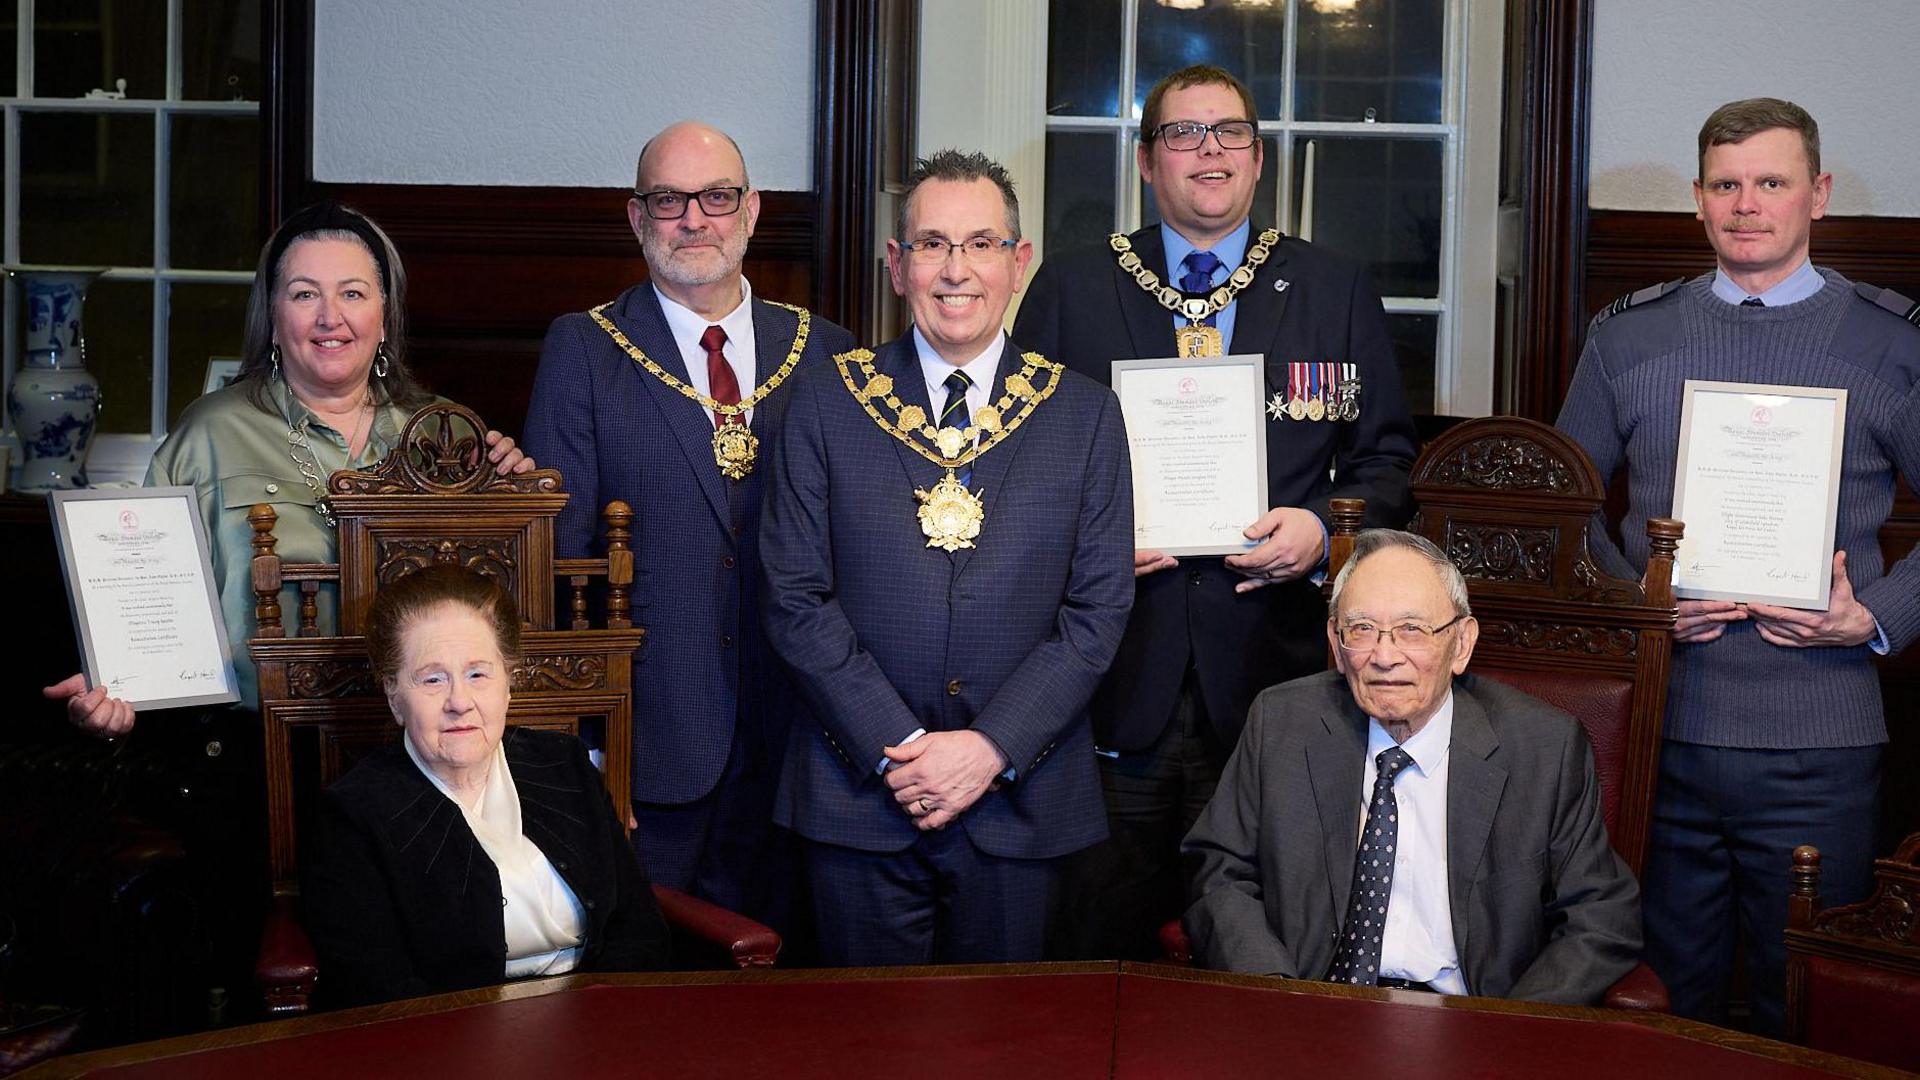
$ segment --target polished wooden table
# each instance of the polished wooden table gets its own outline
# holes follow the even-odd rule
[[[1903,1075],[1854,1061],[1665,1016],[1354,988],[1145,965],[1103,963],[1005,966],[561,977],[130,1046],[46,1062],[23,1076],[127,1078],[486,1077],[738,1076],[827,1077],[897,1074],[916,1080],[1111,1077],[1239,1077],[1268,1075],[1619,1078],[1631,1080]]]

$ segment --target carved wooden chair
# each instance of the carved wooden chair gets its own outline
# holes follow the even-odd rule
[[[646,638],[629,615],[631,509],[617,501],[607,506],[608,554],[598,559],[555,559],[553,521],[567,501],[558,471],[546,469],[500,478],[486,459],[481,419],[463,407],[444,402],[424,409],[409,422],[395,451],[372,471],[340,471],[329,477],[329,503],[337,521],[338,564],[286,564],[275,553],[275,511],[264,503],[251,509],[257,636],[248,643],[259,670],[271,880],[274,900],[256,973],[272,1015],[304,1012],[317,975],[312,950],[296,918],[299,832],[304,810],[316,795],[372,750],[397,737],[397,728],[365,655],[363,631],[379,586],[434,562],[465,565],[497,581],[515,598],[523,623],[523,659],[515,669],[508,723],[579,734],[600,747],[605,784],[616,808],[629,805],[632,697],[630,657]],[[655,894],[675,936],[721,951],[740,967],[771,966],[781,945],[777,936],[756,922],[658,885]],[[317,636],[318,593],[322,583],[338,584],[338,634]],[[286,637],[279,598],[288,584],[297,586],[300,605],[297,636]],[[597,581],[605,584],[604,627],[591,627],[587,590]],[[564,625],[556,625],[556,595],[565,590],[569,610]]]
[[[1820,853],[1809,845],[1793,851],[1787,932],[1787,1038],[1796,1043],[1901,1069],[1920,1071],[1920,946],[1920,832],[1908,836],[1891,857],[1876,860],[1874,893],[1865,901],[1823,910],[1819,893]]]
[[[1646,852],[1676,608],[1671,585],[1672,559],[1683,528],[1671,519],[1652,519],[1647,526],[1652,548],[1647,574],[1640,582],[1610,577],[1597,567],[1587,549],[1587,530],[1606,497],[1596,469],[1577,444],[1547,425],[1513,416],[1461,422],[1431,442],[1413,467],[1410,484],[1420,510],[1407,529],[1430,539],[1453,559],[1467,580],[1472,607],[1482,630],[1470,670],[1522,690],[1568,712],[1581,722],[1593,745],[1610,842],[1637,877]],[[1362,500],[1334,499],[1330,532],[1328,587],[1350,554],[1365,511]],[[1666,990],[1643,964],[1613,988],[1606,1003],[1619,1007],[1665,1010]],[[1185,932],[1177,921],[1162,930],[1162,943],[1171,958],[1184,954]]]

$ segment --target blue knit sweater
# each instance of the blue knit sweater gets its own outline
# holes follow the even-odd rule
[[[1856,596],[1874,615],[1896,653],[1920,635],[1920,550],[1888,568],[1876,538],[1893,505],[1896,472],[1920,482],[1920,329],[1859,296],[1843,276],[1824,269],[1825,288],[1802,302],[1771,308],[1733,306],[1712,295],[1710,273],[1662,297],[1595,321],[1557,425],[1581,443],[1606,479],[1624,464],[1629,470],[1630,507],[1622,526],[1625,555],[1596,537],[1595,555],[1611,568],[1638,576],[1647,561],[1646,520],[1671,515],[1683,382],[1692,379],[1847,388],[1849,392],[1836,534]],[[1774,749],[1864,746],[1886,741],[1886,724],[1870,647],[1784,648],[1765,642],[1750,621],[1737,621],[1718,640],[1675,646],[1665,728],[1670,739],[1707,745]]]

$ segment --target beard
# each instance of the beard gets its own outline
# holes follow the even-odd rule
[[[643,253],[653,276],[679,287],[695,287],[709,285],[740,273],[748,241],[746,228],[737,227],[720,239],[718,257],[709,248],[694,252],[683,252],[686,245],[712,243],[718,235],[710,227],[698,233],[664,236],[654,230],[648,230],[642,240]]]

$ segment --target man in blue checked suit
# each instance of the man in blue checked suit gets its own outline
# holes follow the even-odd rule
[[[792,690],[760,630],[758,541],[767,453],[779,430],[791,378],[854,344],[844,329],[804,312],[756,298],[740,267],[760,209],[739,150],[723,132],[683,122],[658,133],[641,151],[628,217],[648,263],[650,282],[631,287],[606,306],[556,319],[545,342],[528,418],[526,445],[541,447],[541,463],[561,470],[571,498],[557,525],[556,545],[563,558],[602,554],[600,511],[611,499],[625,500],[635,511],[633,619],[649,631],[635,664],[633,790],[637,848],[653,880],[696,893],[785,930],[797,864],[794,841],[771,825],[771,803],[794,710]]]
[[[1008,341],[1001,321],[1031,257],[1006,171],[981,155],[944,151],[916,164],[887,256],[893,285],[912,311],[915,329],[872,354],[856,351],[796,375],[774,458],[763,539],[769,638],[790,667],[812,717],[796,727],[775,807],[778,821],[802,834],[823,960],[850,965],[1037,960],[1060,857],[1099,841],[1106,829],[1086,707],[1117,648],[1133,595],[1131,487],[1122,418],[1111,392]]]

